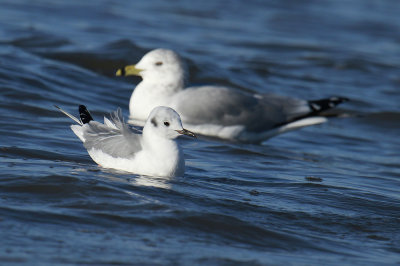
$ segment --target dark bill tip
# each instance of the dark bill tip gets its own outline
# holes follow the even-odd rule
[[[186,129],[182,129],[184,130],[176,130],[177,132],[183,135],[185,135],[196,138],[198,137],[192,132]]]

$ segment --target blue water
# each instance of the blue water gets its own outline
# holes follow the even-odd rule
[[[1,0],[0,16],[0,264],[51,265],[63,264],[124,265],[249,265],[388,265],[400,263],[400,18],[400,2],[392,0],[259,1],[255,0],[239,1],[51,1]],[[76,114],[78,104],[85,104],[97,120],[120,106],[127,117],[130,94],[140,79],[114,77],[115,70],[126,64],[136,63],[145,52],[158,47],[175,49],[189,62],[192,84],[208,83],[227,85],[246,90],[278,93],[306,99],[315,99],[338,95],[352,99],[339,107],[349,116],[332,119],[327,123],[278,136],[258,146],[206,139],[181,139],[187,162],[186,176],[172,179],[138,176],[100,168],[90,158],[78,139],[69,128],[71,121],[55,110],[54,103]]]

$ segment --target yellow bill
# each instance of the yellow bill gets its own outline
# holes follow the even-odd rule
[[[116,73],[116,76],[128,76],[133,75],[140,76],[140,71],[141,73],[142,69],[137,69],[135,65],[129,65],[122,68],[118,69]]]

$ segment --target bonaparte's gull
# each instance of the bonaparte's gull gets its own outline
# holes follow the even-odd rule
[[[171,108],[162,106],[155,107],[150,113],[143,129],[143,134],[132,129],[123,121],[121,108],[111,114],[110,119],[104,117],[104,124],[94,120],[85,106],[79,105],[80,120],[67,112],[56,106],[63,113],[74,120],[79,125],[71,125],[71,129],[80,139],[87,150],[91,158],[102,167],[126,171],[141,175],[162,176],[183,176],[185,168],[184,156],[182,151],[175,139],[181,134],[196,137],[193,133],[183,128],[179,114]]]
[[[348,100],[342,97],[334,97],[318,100],[308,101],[290,97],[273,94],[254,94],[225,87],[217,86],[202,86],[186,88],[187,68],[185,64],[178,54],[168,49],[157,49],[149,52],[135,65],[127,66],[118,70],[116,75],[120,76],[137,75],[143,79],[135,88],[130,99],[130,122],[136,125],[143,126],[148,115],[153,108],[160,105],[171,107],[179,113],[186,128],[199,134],[221,138],[249,142],[259,142],[279,134],[299,128],[324,122],[328,120],[320,113]]]

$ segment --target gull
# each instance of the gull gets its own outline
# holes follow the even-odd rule
[[[261,142],[279,134],[303,127],[322,123],[328,120],[321,113],[349,99],[341,97],[334,97],[308,101],[291,97],[273,94],[263,94],[251,93],[220,86],[206,86],[186,87],[187,73],[187,67],[185,63],[177,53],[171,50],[159,48],[151,51],[144,55],[136,65],[129,65],[116,71],[116,76],[122,76],[137,75],[142,77],[142,81],[135,88],[131,96],[129,105],[130,113],[130,123],[140,126],[143,126],[149,113],[154,107],[159,105],[168,106],[176,110],[181,116],[183,122],[188,129],[198,134],[225,139],[246,142]]]
[[[93,160],[102,167],[115,169],[142,175],[168,177],[183,176],[185,168],[184,156],[182,151],[176,140],[179,135],[186,135],[196,137],[193,133],[183,128],[179,114],[171,108],[162,106],[155,107],[150,113],[144,126],[142,134],[132,129],[123,121],[121,108],[111,114],[110,119],[104,117],[104,124],[93,120],[92,116],[84,105],[80,105],[79,108],[80,119],[79,119],[57,106],[58,109],[77,123],[77,125],[71,125],[71,129],[79,138]]]

